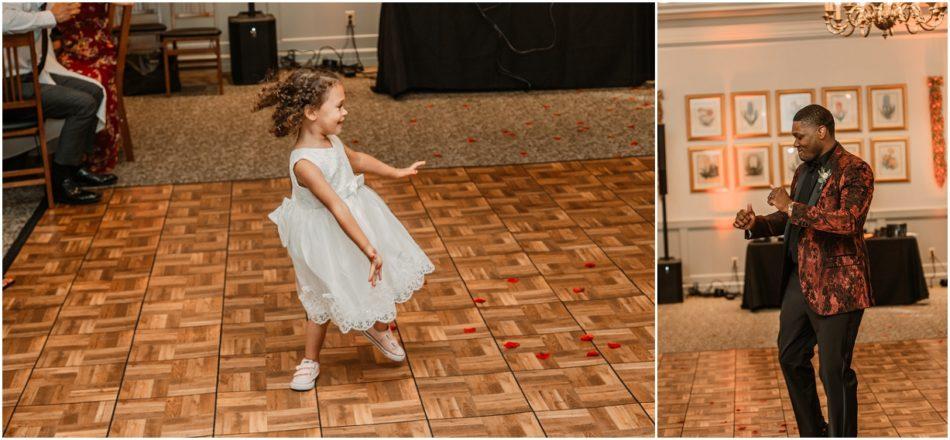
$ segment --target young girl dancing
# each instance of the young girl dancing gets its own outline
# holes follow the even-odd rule
[[[274,106],[272,133],[278,137],[296,134],[296,142],[290,156],[291,196],[268,216],[277,226],[282,245],[286,247],[294,265],[299,299],[307,314],[305,357],[297,367],[290,388],[300,391],[312,390],[319,372],[318,358],[330,320],[344,333],[354,329],[361,331],[388,359],[401,363],[405,358],[405,352],[390,330],[389,323],[396,318],[396,304],[407,301],[424,284],[424,276],[434,271],[434,266],[380,197],[364,183],[362,171],[396,179],[413,175],[424,162],[416,162],[407,168],[396,169],[367,154],[351,150],[337,137],[348,112],[344,109],[345,93],[341,78],[332,72],[300,68],[262,89],[255,110]]]

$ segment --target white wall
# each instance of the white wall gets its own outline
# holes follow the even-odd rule
[[[671,255],[684,259],[684,283],[731,279],[732,256],[738,258],[741,281],[746,243],[731,226],[736,211],[750,202],[758,214],[772,211],[765,201],[769,190],[735,190],[732,149],[727,156],[730,190],[717,193],[690,193],[687,147],[709,145],[737,145],[767,142],[773,144],[772,157],[778,172],[778,141],[791,141],[791,137],[778,137],[774,114],[775,89],[813,88],[820,102],[820,87],[906,83],[908,130],[871,132],[867,125],[866,92],[862,90],[862,132],[840,133],[839,139],[861,138],[864,143],[864,156],[868,158],[870,138],[904,135],[910,139],[910,183],[876,183],[867,230],[889,223],[908,223],[909,231],[917,233],[925,268],[930,273],[928,248],[932,247],[943,262],[947,259],[946,189],[936,185],[932,169],[927,75],[947,75],[947,30],[914,36],[900,35],[884,40],[880,35],[840,37],[825,32],[818,5],[818,13],[789,14],[788,20],[775,22],[768,11],[757,17],[732,20],[721,16],[706,18],[692,10],[690,19],[664,21],[661,7],[659,33],[658,88],[665,94],[662,103],[667,132],[668,204]],[[685,94],[725,93],[728,115],[731,111],[730,92],[770,90],[771,137],[731,140],[731,119],[727,119],[727,141],[686,141]],[[944,87],[944,109],[949,108]],[[780,183],[777,171],[772,183]]]
[[[283,57],[288,49],[303,50],[316,50],[325,45],[341,50],[346,42],[346,20],[345,11],[350,10],[355,11],[355,25],[356,43],[363,66],[377,66],[376,56],[380,7],[380,3],[271,3],[257,2],[254,9],[275,15],[276,19],[279,55]],[[214,18],[176,19],[176,26],[214,26],[222,30],[221,40],[223,61],[229,66],[230,54],[228,31],[228,17],[247,10],[247,3],[214,3]],[[157,20],[169,27],[170,23],[168,3],[154,3],[138,7],[151,8],[157,12]],[[344,63],[349,64],[356,62],[352,42],[344,53]],[[310,55],[298,53],[297,61],[301,63],[306,62]],[[333,52],[324,50],[324,56]]]

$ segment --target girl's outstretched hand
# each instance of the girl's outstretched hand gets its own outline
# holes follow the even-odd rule
[[[418,161],[414,163],[409,167],[405,168],[397,169],[395,177],[400,178],[409,176],[414,175],[418,173],[418,168],[425,165],[426,161]]]
[[[371,269],[368,282],[369,281],[372,287],[375,287],[377,282],[382,280],[382,269],[383,263],[382,258],[379,254],[375,249],[371,247],[367,253],[367,256],[370,260]]]

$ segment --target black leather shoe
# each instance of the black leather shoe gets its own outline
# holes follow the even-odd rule
[[[90,204],[97,203],[102,196],[98,193],[83,190],[78,183],[71,178],[66,178],[58,185],[54,186],[54,199],[57,203],[72,204]]]
[[[92,172],[85,168],[80,168],[75,174],[75,179],[77,183],[83,186],[107,186],[114,185],[118,179],[116,175],[112,174],[97,174]]]

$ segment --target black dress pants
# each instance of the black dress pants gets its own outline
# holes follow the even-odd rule
[[[817,315],[804,299],[796,266],[793,271],[784,293],[780,316],[780,327],[778,340],[779,358],[800,433],[802,437],[821,437],[826,427],[828,437],[857,437],[857,377],[851,366],[853,348],[863,314],[863,309],[830,316]],[[812,362],[816,342],[819,350],[819,368],[828,406],[828,423],[822,416]]]

